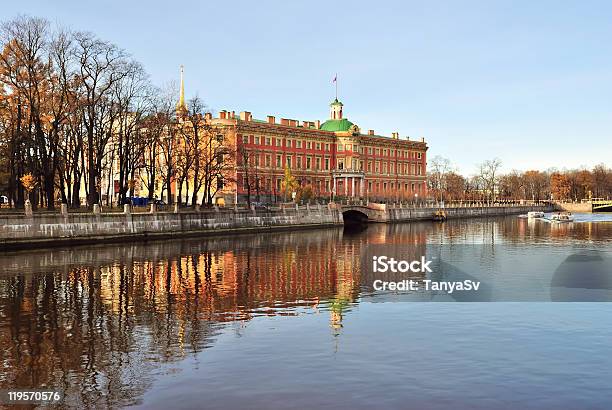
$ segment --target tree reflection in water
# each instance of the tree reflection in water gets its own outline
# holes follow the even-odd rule
[[[140,244],[66,248],[0,255],[0,340],[3,346],[0,388],[60,388],[66,392],[66,406],[113,407],[136,403],[153,382],[161,364],[182,360],[213,345],[227,323],[238,321],[247,325],[252,318],[263,315],[297,315],[321,310],[328,314],[331,332],[336,338],[341,334],[343,315],[357,302],[363,283],[360,267],[360,256],[364,246],[370,244],[422,244],[429,241],[449,243],[471,241],[488,243],[522,241],[532,236],[566,241],[567,232],[548,226],[529,227],[526,220],[507,218],[502,220],[454,221],[443,224],[372,225],[360,232],[343,233],[342,229],[273,233],[220,238],[177,240]],[[585,225],[568,233],[576,238],[610,237],[612,227]]]

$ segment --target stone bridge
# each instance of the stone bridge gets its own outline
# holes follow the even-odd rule
[[[385,204],[378,204],[370,203],[368,204],[353,204],[347,205],[339,204],[337,205],[343,216],[345,224],[373,222],[387,222],[388,220],[386,206]]]

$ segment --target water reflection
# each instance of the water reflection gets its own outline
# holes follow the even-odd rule
[[[142,244],[68,248],[26,253],[8,253],[0,256],[0,341],[3,346],[0,388],[55,387],[66,391],[66,404],[73,406],[119,406],[135,403],[151,385],[161,364],[180,361],[215,345],[217,339],[227,326],[247,326],[256,316],[288,316],[318,312],[328,315],[331,337],[339,338],[343,330],[343,316],[359,302],[363,289],[359,260],[364,246],[372,244],[409,244],[418,247],[428,243],[496,243],[547,244],[592,241],[610,242],[612,235],[612,223],[548,224],[515,218],[450,221],[442,224],[421,223],[396,225],[371,225],[364,229],[344,231],[339,229],[247,235],[237,237],[179,240]]]

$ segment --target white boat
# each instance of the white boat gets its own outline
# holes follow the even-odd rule
[[[542,218],[545,216],[544,212],[538,211],[530,211],[532,212],[528,212],[527,217],[530,218]]]
[[[558,213],[551,215],[551,219],[552,221],[561,222],[571,222],[575,219],[571,213],[567,212],[568,213]]]

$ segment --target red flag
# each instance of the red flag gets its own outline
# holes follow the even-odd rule
[[[332,82],[334,83],[337,82],[337,74],[336,74]]]

